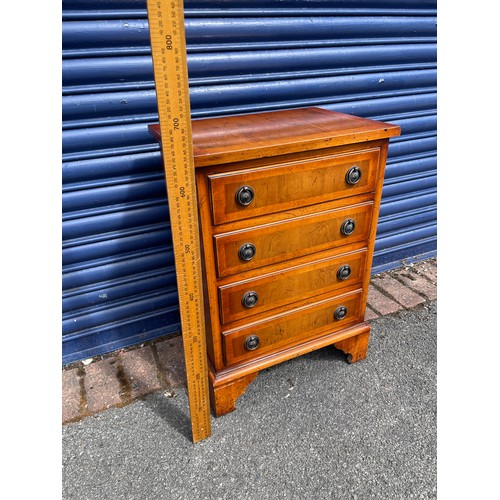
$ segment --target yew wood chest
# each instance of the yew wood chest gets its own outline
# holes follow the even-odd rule
[[[207,350],[212,411],[217,417],[234,410],[236,401],[260,370],[319,348],[333,344],[347,354],[348,361],[355,362],[366,357],[370,328],[364,321],[365,311],[389,138],[400,134],[399,126],[316,108],[302,108],[229,117],[195,120],[192,124],[195,168],[199,208],[204,281]],[[149,127],[153,136],[161,140],[158,124]]]

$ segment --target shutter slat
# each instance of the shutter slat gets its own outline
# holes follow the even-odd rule
[[[232,0],[185,0],[185,9],[192,119],[313,105],[397,124],[402,127],[402,136],[391,140],[373,264],[375,272],[400,265],[402,261],[436,254],[436,106],[436,0],[330,0],[257,0],[249,3]],[[63,363],[67,363],[180,331],[174,264],[163,168],[159,149],[146,127],[157,120],[157,114],[145,0],[63,0],[62,46],[63,112],[62,154],[63,210]]]

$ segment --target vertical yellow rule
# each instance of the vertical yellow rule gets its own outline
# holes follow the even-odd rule
[[[206,353],[199,230],[192,139],[183,2],[179,0],[147,0],[148,15],[161,138],[161,144],[165,173],[176,269],[182,331],[193,443],[211,435],[210,409],[208,387],[208,371]]]

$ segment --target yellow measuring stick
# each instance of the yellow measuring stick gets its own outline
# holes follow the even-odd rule
[[[193,152],[183,4],[182,0],[147,0],[148,15],[161,138],[161,144],[167,188],[171,227],[173,241],[183,340],[192,433],[193,443],[211,436],[210,408],[208,386],[208,369],[207,365],[199,230]]]

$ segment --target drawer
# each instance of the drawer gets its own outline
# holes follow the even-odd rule
[[[325,250],[333,249],[351,243],[367,240],[369,235],[373,209],[373,202],[366,202],[341,208],[333,209],[313,214],[254,227],[247,229],[224,233],[214,236],[214,240],[217,272],[219,277],[228,276],[235,273],[249,270],[270,264]],[[350,234],[342,234],[348,229],[353,229]]]
[[[215,225],[308,205],[315,204],[349,196],[370,192],[374,190],[380,153],[379,147],[372,149],[301,161],[240,171],[209,175],[213,220]]]
[[[353,292],[328,299],[303,308],[299,308],[291,313],[283,314],[264,321],[252,324],[240,329],[223,332],[223,346],[226,365],[237,363],[257,358],[285,347],[289,347],[310,339],[334,332],[364,320],[361,304],[362,296],[362,290],[357,290]],[[342,320],[335,317],[342,312],[346,313]]]
[[[256,314],[268,311],[281,306],[299,301],[313,298],[325,293],[337,291],[346,286],[351,286],[362,282],[366,261],[367,249],[363,249],[356,252],[332,256],[310,263],[292,267],[285,270],[269,274],[219,287],[219,293],[221,322],[225,324],[240,319],[250,318]]]

